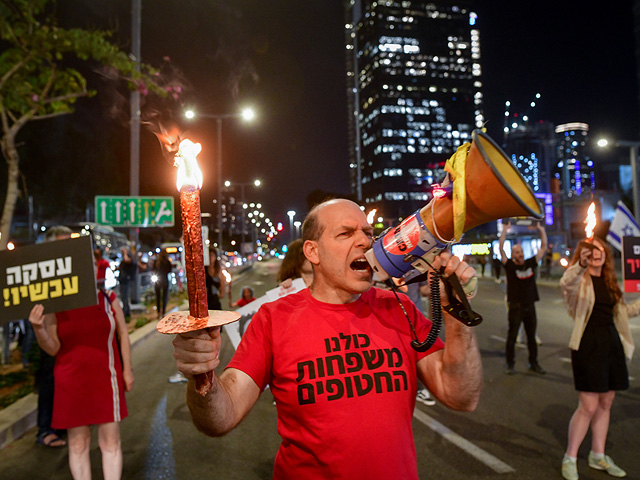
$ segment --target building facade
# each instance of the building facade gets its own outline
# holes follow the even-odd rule
[[[378,209],[378,214],[391,223],[407,216],[431,200],[431,184],[440,182],[444,176],[443,165],[462,143],[470,141],[472,131],[483,126],[480,42],[476,26],[477,16],[471,9],[471,1],[383,1],[347,0],[345,30],[348,85],[347,93],[350,123],[349,130],[351,149],[350,168],[352,189],[360,203]]]
[[[555,132],[557,136],[557,162],[554,174],[557,186],[553,188],[553,193],[559,193],[568,198],[579,196],[585,194],[590,195],[595,189],[595,178],[593,164],[587,153],[589,125],[585,123],[574,122],[556,126]]]
[[[504,151],[536,194],[550,192],[553,175],[556,163],[556,137],[554,124],[546,121],[540,121],[530,124],[521,124],[509,128],[505,135],[503,147]]]

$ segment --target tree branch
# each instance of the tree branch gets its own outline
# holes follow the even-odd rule
[[[19,62],[17,63],[4,74],[0,79],[0,90],[8,80],[13,74],[24,66],[33,58],[34,54],[30,52]]]
[[[50,104],[59,101],[64,101],[69,100],[75,98],[79,98],[87,95],[88,91],[84,88],[81,92],[73,93],[49,98],[41,101],[42,104]],[[44,116],[37,116],[37,118],[44,118]]]
[[[54,112],[46,114],[35,116],[32,117],[31,120],[42,120],[64,115],[69,114],[72,112],[64,111],[62,112]]]

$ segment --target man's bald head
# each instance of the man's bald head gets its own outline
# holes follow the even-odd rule
[[[338,198],[325,201],[313,207],[306,217],[302,227],[302,239],[304,243],[309,240],[316,241],[320,238],[326,226],[324,225],[319,216],[324,208],[342,204],[350,204],[360,208],[356,203],[347,199]]]

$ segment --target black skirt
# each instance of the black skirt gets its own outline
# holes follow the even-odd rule
[[[602,276],[595,276],[591,276],[595,297],[594,306],[582,337],[578,351],[572,351],[572,363],[576,390],[586,392],[603,393],[613,390],[625,390],[629,388],[629,381],[625,355],[620,338],[614,323],[614,315],[615,301],[608,289]]]
[[[629,390],[629,381],[625,355],[617,330],[613,324],[603,325],[588,321],[578,351],[572,351],[572,362],[575,388],[577,391],[603,393],[613,390]]]

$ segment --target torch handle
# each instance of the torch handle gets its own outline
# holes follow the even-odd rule
[[[183,238],[187,279],[187,286],[190,315],[196,319],[207,318],[208,313],[202,232],[201,227],[201,214],[199,188],[189,185],[185,185],[180,190],[180,199],[182,212]],[[196,389],[200,395],[205,396],[213,384],[213,371],[203,374],[195,375]]]

